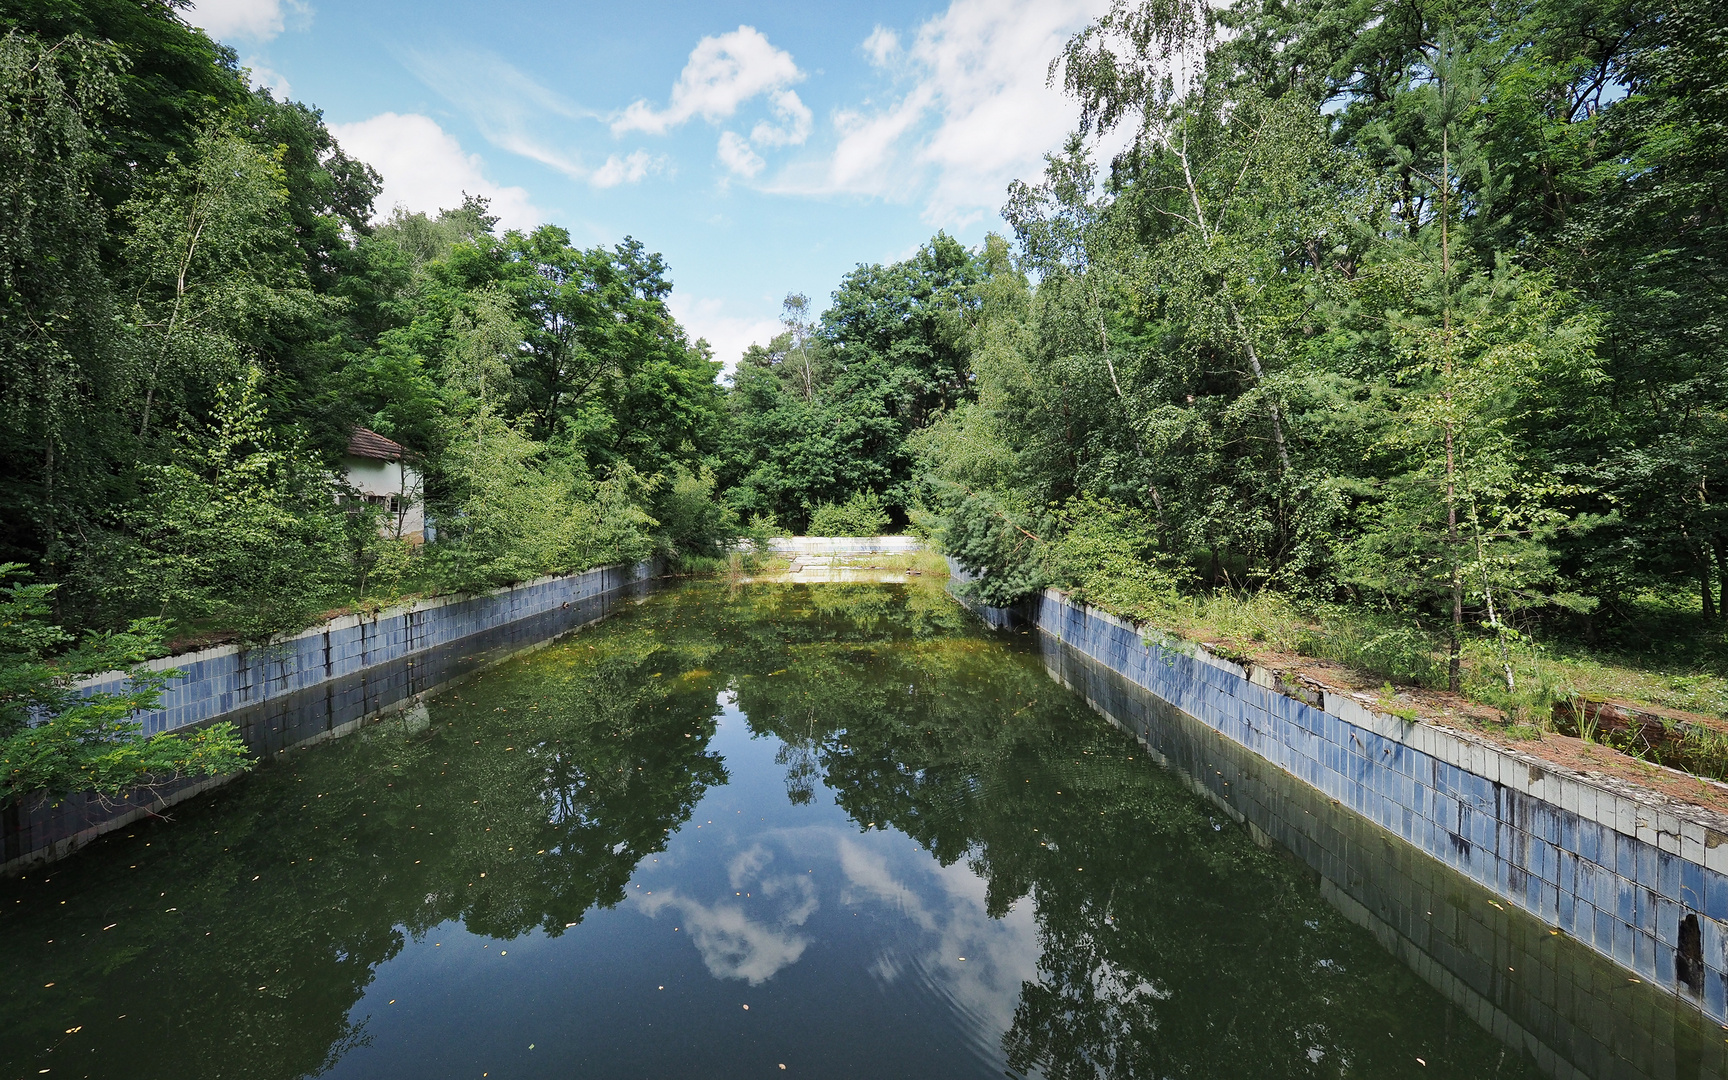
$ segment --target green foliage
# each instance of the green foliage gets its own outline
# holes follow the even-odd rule
[[[696,471],[678,465],[669,481],[658,488],[653,506],[653,515],[659,527],[656,534],[659,554],[687,561],[692,558],[720,559],[742,540],[753,540],[758,546],[766,540],[768,533],[759,522],[745,523],[735,508],[718,497],[716,476],[710,468],[703,467]]]
[[[1072,589],[1078,598],[1126,615],[1147,618],[1167,610],[1177,595],[1181,577],[1158,552],[1155,522],[1140,509],[1107,499],[1085,497],[1073,499],[1052,517],[1058,536],[1041,551],[1051,582]]]
[[[415,591],[488,586],[645,554],[722,550],[745,531],[736,505],[715,495],[723,463],[718,365],[670,316],[668,266],[636,241],[583,250],[558,227],[500,234],[483,198],[429,216],[400,211],[374,226],[378,174],[343,151],[315,109],[248,89],[235,55],[186,23],[178,3],[83,0],[76,4],[0,5],[0,391],[11,405],[0,419],[0,558],[21,560],[54,584],[61,616],[73,627],[119,629],[138,616],[166,616],[180,635],[261,637],[302,626],[330,607],[387,601]],[[431,518],[447,540],[418,553],[377,534],[376,514],[344,496],[342,458],[355,426],[367,426],[408,447]]]
[[[78,790],[91,790],[105,798],[119,798],[137,790],[163,786],[185,777],[221,775],[245,768],[247,754],[236,727],[225,721],[187,733],[144,737],[138,715],[158,707],[162,690],[181,674],[173,669],[153,670],[144,661],[161,652],[162,623],[158,620],[136,620],[124,631],[90,635],[75,650],[51,665],[46,658],[70,641],[70,635],[49,621],[52,585],[4,580],[21,576],[19,564],[0,564],[0,681],[0,804],[34,795],[57,798]],[[129,671],[124,691],[80,693],[73,683],[77,675],[119,668]]]
[[[914,499],[914,468],[908,438],[972,397],[970,336],[988,263],[940,232],[911,259],[887,266],[859,266],[844,278],[831,306],[816,322],[807,297],[792,294],[785,302],[782,333],[770,343],[751,346],[738,365],[726,403],[735,423],[721,480],[729,486],[728,498],[744,510],[766,513],[811,532],[810,517],[823,504],[841,504],[862,491],[879,493],[891,515],[901,516]]]
[[[870,537],[884,534],[890,523],[890,516],[880,496],[872,491],[860,491],[853,494],[842,503],[821,503],[811,512],[807,535],[831,537]]]
[[[89,190],[102,163],[96,126],[116,94],[119,62],[113,50],[76,36],[52,44],[12,29],[0,37],[0,398],[9,404],[0,414],[0,499],[9,509],[0,522],[0,558],[40,558],[55,564],[66,558],[63,531],[90,518],[89,504],[103,495],[106,459],[116,450],[113,434],[87,422],[113,390],[120,374],[102,358],[114,349],[112,291],[100,268],[106,214]]]
[[[529,439],[520,427],[506,422],[489,409],[482,409],[462,423],[446,453],[445,470],[454,495],[448,500],[454,511],[440,520],[441,539],[430,555],[437,581],[443,588],[471,591],[612,562],[635,562],[648,556],[654,546],[648,532],[656,523],[643,507],[658,481],[643,477],[626,462],[620,462],[604,480],[594,481],[580,457]]]
[[[305,315],[312,299],[294,236],[280,152],[260,151],[238,134],[214,128],[199,135],[189,162],[170,154],[163,171],[150,178],[119,211],[132,227],[125,241],[126,288],[133,297],[134,350],[142,373],[142,396],[136,425],[142,439],[150,436],[153,420],[162,423],[160,396],[173,403],[186,402],[185,385],[221,381],[237,368],[242,350],[274,326]]]
[[[1391,13],[1327,1],[1304,9],[1123,3],[1073,39],[1057,67],[1082,109],[1080,131],[1049,155],[1042,179],[1012,185],[1005,210],[1018,250],[992,253],[970,339],[975,396],[910,439],[921,469],[924,524],[999,602],[1046,583],[1065,584],[1122,613],[1197,627],[1231,604],[1281,606],[1281,642],[1407,682],[1433,685],[1439,647],[1442,683],[1533,716],[1552,691],[1533,641],[1620,639],[1648,602],[1668,611],[1661,640],[1696,640],[1698,655],[1716,655],[1728,612],[1727,420],[1722,296],[1708,285],[1721,258],[1723,85],[1721,5],[1688,3],[1662,12],[1564,3],[1529,9],[1483,3]],[[1105,170],[1093,163],[1086,136],[1120,128],[1130,141]]]
[[[147,470],[141,478],[143,497],[127,512],[137,547],[135,558],[120,568],[88,567],[98,588],[140,596],[187,628],[231,628],[252,641],[305,626],[319,610],[344,596],[354,574],[352,524],[333,499],[331,478],[318,464],[281,444],[260,399],[263,372],[249,367],[239,381],[220,388],[212,426],[207,431],[185,430],[173,461]],[[376,522],[368,515],[357,522],[361,538],[376,531]]]
[[[961,586],[964,593],[995,607],[1011,606],[1050,583],[1040,555],[1044,541],[1033,529],[1048,529],[1045,520],[1014,500],[1011,494],[969,490],[957,484],[943,484],[934,490],[941,514],[935,538],[942,550],[957,561],[972,577]]]

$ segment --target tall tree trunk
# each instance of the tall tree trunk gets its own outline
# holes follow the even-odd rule
[[[1182,167],[1187,190],[1194,213],[1194,222],[1208,247],[1214,242],[1214,232],[1208,222],[1197,184],[1192,175],[1186,150],[1186,127],[1184,127],[1182,143],[1179,148],[1166,138],[1165,146],[1174,152]],[[1263,384],[1265,374],[1251,333],[1236,301],[1232,298],[1227,301],[1230,315],[1242,339],[1244,351],[1253,372],[1257,386]],[[1276,400],[1268,394],[1267,403],[1275,445],[1282,470],[1286,476],[1290,471],[1290,463],[1280,410]]]
[[[1717,562],[1718,587],[1719,593],[1717,614],[1720,619],[1728,622],[1728,532],[1717,532],[1714,536],[1714,544]]]
[[[1106,321],[1102,306],[1100,291],[1095,281],[1089,281],[1089,290],[1094,306],[1102,357],[1135,445],[1139,459],[1143,464],[1150,461],[1140,430],[1135,420],[1131,403],[1123,390],[1111,355]],[[1160,539],[1168,550],[1170,546],[1170,537],[1161,497],[1155,483],[1147,482],[1147,489],[1152,499],[1157,518]]]
[[[1706,623],[1717,621],[1716,597],[1713,592],[1711,566],[1711,538],[1707,536],[1693,537],[1691,530],[1682,524],[1679,531],[1688,554],[1692,560],[1699,590],[1702,617]]]
[[[1245,352],[1255,376],[1257,386],[1264,383],[1264,372],[1251,334],[1236,304],[1232,301],[1230,308],[1233,319],[1243,340]],[[1276,450],[1283,472],[1287,474],[1290,470],[1290,462],[1279,405],[1269,394],[1267,400]]]
[[[1459,693],[1461,687],[1461,643],[1463,631],[1463,577],[1458,545],[1459,541],[1455,487],[1455,463],[1453,430],[1449,421],[1445,433],[1446,459],[1447,548],[1451,568],[1452,612],[1448,654],[1448,690]]]
[[[168,355],[172,340],[181,316],[188,287],[187,282],[190,266],[200,242],[205,220],[199,217],[199,201],[203,189],[194,191],[192,206],[189,211],[187,246],[177,271],[173,309],[161,339],[161,345],[150,372],[139,432],[140,440],[147,436],[155,391],[160,373]]]
[[[1442,124],[1441,216],[1443,311],[1443,341],[1447,412],[1445,426],[1447,540],[1452,580],[1452,614],[1448,658],[1448,689],[1455,693],[1461,691],[1461,644],[1463,632],[1463,580],[1459,544],[1456,495],[1457,467],[1455,419],[1452,412],[1453,394],[1452,316],[1450,290],[1449,233],[1449,128]]]

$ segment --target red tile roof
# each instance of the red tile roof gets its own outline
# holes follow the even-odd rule
[[[408,454],[407,450],[399,444],[366,428],[356,428],[351,436],[346,453],[351,456],[379,460],[401,460]]]

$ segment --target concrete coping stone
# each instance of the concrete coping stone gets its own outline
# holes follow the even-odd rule
[[[779,537],[770,539],[767,544],[768,550],[780,555],[819,554],[831,555],[838,554],[908,553],[920,550],[925,546],[918,537],[898,535],[885,535],[869,537]]]

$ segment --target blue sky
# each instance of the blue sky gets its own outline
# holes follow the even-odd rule
[[[1001,224],[998,212],[1009,180],[1034,177],[1074,122],[1076,107],[1045,84],[1046,66],[1068,36],[1107,6],[1107,0],[964,0],[836,5],[769,2],[542,2],[199,0],[187,18],[237,49],[256,80],[319,108],[346,149],[377,167],[386,180],[381,213],[398,204],[426,212],[458,203],[462,190],[488,195],[506,227],[558,223],[584,246],[635,236],[670,262],[676,315],[730,364],[748,343],[772,336],[784,294],[801,290],[824,304],[843,274],[858,263],[902,259],[940,228],[972,245]]]

